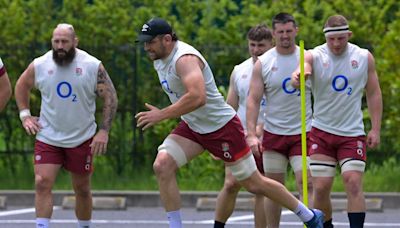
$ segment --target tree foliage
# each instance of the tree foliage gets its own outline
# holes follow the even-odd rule
[[[294,14],[300,28],[298,39],[304,40],[308,49],[324,42],[322,27],[328,16],[341,13],[349,19],[351,29],[354,33],[352,42],[368,49],[374,54],[384,99],[384,112],[382,126],[382,145],[374,153],[370,153],[370,160],[379,162],[393,156],[400,158],[400,135],[396,133],[400,122],[399,94],[400,82],[399,56],[400,36],[399,3],[395,0],[373,0],[369,1],[355,0],[330,0],[326,1],[302,0],[262,1],[252,0],[226,0],[216,1],[182,0],[178,2],[170,0],[159,1],[141,0],[117,0],[113,1],[99,0],[84,1],[80,0],[0,0],[0,55],[5,63],[13,84],[31,61],[50,48],[50,39],[53,30],[57,23],[65,22],[73,24],[80,40],[79,46],[100,59],[108,71],[117,89],[120,103],[117,116],[112,129],[108,156],[109,164],[114,167],[117,173],[122,173],[129,166],[141,167],[150,165],[155,156],[157,146],[178,120],[165,121],[158,126],[143,132],[137,129],[134,117],[135,113],[143,110],[145,101],[160,107],[165,107],[169,102],[160,87],[151,62],[147,59],[141,46],[134,43],[138,32],[145,21],[152,17],[163,17],[172,24],[180,39],[194,45],[203,53],[213,70],[218,85],[226,87],[234,65],[239,63],[248,57],[245,37],[248,29],[255,24],[264,23],[270,26],[272,16],[282,11]],[[25,154],[32,151],[33,139],[25,135],[21,128],[15,103],[13,99],[5,112],[1,113],[0,128],[4,146],[0,149],[7,154],[21,153]],[[40,95],[36,92],[31,95],[31,109],[34,114],[39,115]],[[0,156],[2,163],[11,167],[19,164],[13,162],[11,156]],[[369,118],[366,114],[365,118],[367,129]],[[99,115],[102,109],[99,103]]]

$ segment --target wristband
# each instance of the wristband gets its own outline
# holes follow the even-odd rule
[[[24,109],[19,112],[19,117],[22,122],[26,117],[32,116],[31,115],[30,110],[28,109]]]

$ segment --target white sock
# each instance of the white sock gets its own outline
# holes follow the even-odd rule
[[[91,224],[91,220],[78,220],[78,228],[90,228]]]
[[[36,228],[47,228],[49,227],[49,223],[50,219],[48,218],[36,218]]]
[[[300,201],[297,207],[293,212],[304,222],[308,222],[309,221],[314,217],[314,213],[301,202]]]
[[[182,228],[182,223],[181,219],[180,210],[176,210],[178,211],[173,211],[167,212],[167,216],[169,221],[169,227],[172,228]]]

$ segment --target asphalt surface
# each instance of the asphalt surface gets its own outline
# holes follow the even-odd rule
[[[163,208],[159,207],[129,207],[125,210],[93,210],[92,226],[100,228],[111,227],[126,228],[130,227],[139,228],[153,228],[168,227],[168,225]],[[0,210],[0,228],[21,228],[34,227],[35,219],[34,208],[30,207],[20,207],[10,206],[5,210]],[[396,209],[385,209],[381,212],[368,212],[366,218],[365,228],[373,228],[389,227],[391,228],[400,227],[400,208]],[[192,207],[186,207],[182,209],[182,215],[184,227],[199,228],[213,227],[213,223],[214,211],[210,210],[206,211],[198,211]],[[50,226],[53,228],[59,228],[76,227],[76,221],[74,211],[62,209],[60,206],[55,206]],[[235,211],[228,222],[226,228],[254,227],[253,220],[253,216],[251,211]],[[299,228],[303,227],[299,219],[291,212],[286,210],[282,212],[281,227],[285,228],[288,227]],[[349,227],[346,213],[338,211],[333,214],[335,228]]]

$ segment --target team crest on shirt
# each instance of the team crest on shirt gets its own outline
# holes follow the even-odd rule
[[[323,66],[324,68],[328,68],[329,66],[329,62],[323,62]]]
[[[243,79],[245,79],[249,76],[247,74],[243,74],[241,77]]]
[[[271,68],[272,73],[273,72],[274,72],[278,71],[278,67],[274,66]]]
[[[352,60],[351,63],[351,65],[353,69],[357,69],[359,66],[358,62],[356,60]]]
[[[76,68],[75,72],[76,74],[76,76],[81,76],[82,74],[82,68],[78,68],[80,67]]]
[[[49,70],[48,71],[48,75],[51,75],[55,72],[51,69]]]

